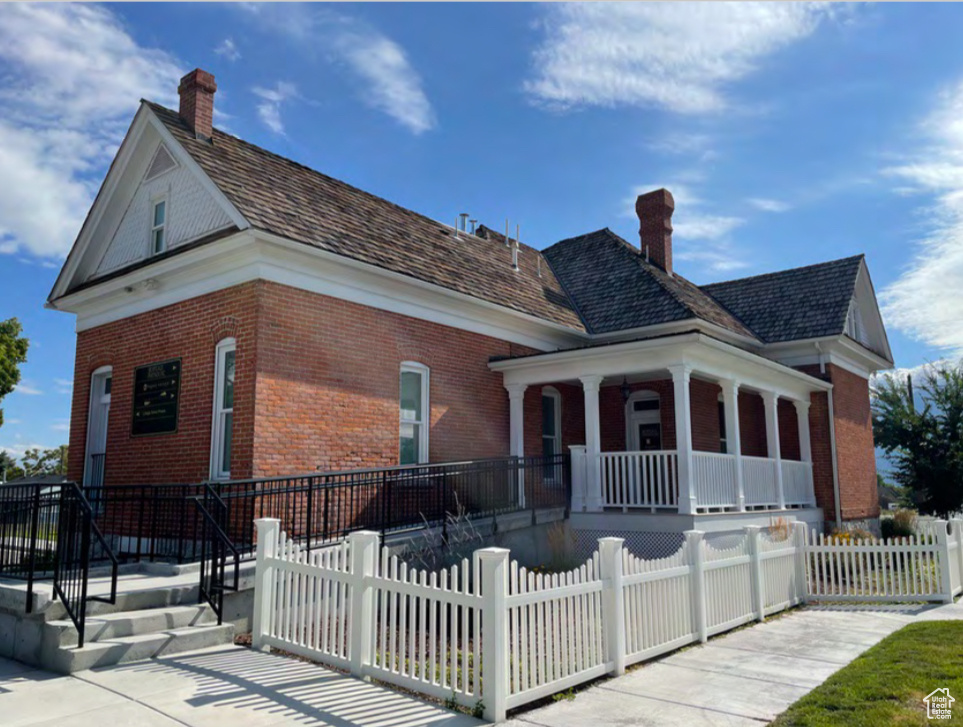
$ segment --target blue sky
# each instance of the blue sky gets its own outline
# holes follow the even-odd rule
[[[17,315],[32,343],[21,386],[2,402],[7,422],[0,430],[0,447],[18,453],[28,446],[66,442],[74,349],[73,316],[42,309],[47,294],[141,96],[176,107],[177,79],[196,65],[217,77],[216,125],[262,146],[448,223],[462,210],[499,229],[507,218],[521,225],[522,239],[538,247],[605,225],[637,242],[632,200],[638,192],[665,185],[676,195],[675,269],[700,284],[866,252],[899,367],[910,367],[963,352],[963,56],[958,52],[963,10],[952,4],[811,5],[807,3],[430,4],[251,5],[151,4],[0,6],[0,319]]]

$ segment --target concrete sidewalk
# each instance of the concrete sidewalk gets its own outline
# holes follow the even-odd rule
[[[707,644],[677,652],[577,694],[575,698],[523,713],[505,723],[505,727],[599,727],[635,725],[650,727],[739,727],[764,725],[871,646],[911,622],[935,619],[963,619],[963,603],[942,606],[810,607],[712,640]]]
[[[263,727],[277,725],[348,727],[415,727],[423,724],[444,727],[475,727],[483,722],[309,663],[231,645],[197,652],[62,676],[32,669],[16,662],[0,659],[0,722],[3,726],[86,727],[91,724],[112,727]]]

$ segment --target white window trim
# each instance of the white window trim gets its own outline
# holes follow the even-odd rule
[[[109,410],[111,394],[103,394],[97,395],[98,388],[102,390],[103,386],[98,383],[109,376],[112,380],[112,365],[106,365],[96,369],[91,373],[89,394],[87,427],[84,458],[83,485],[93,484],[89,482],[90,470],[90,456],[106,453],[106,430],[104,434],[104,452],[92,452],[93,443],[93,429],[91,425],[98,407],[104,404],[108,406],[107,419],[104,423],[105,430],[109,425]]]
[[[562,440],[561,417],[562,397],[559,391],[554,387],[545,385],[542,389],[542,397],[549,397],[555,400],[554,412],[555,414],[555,437],[556,445],[555,449],[557,454],[562,454]],[[546,438],[543,427],[542,432],[542,440]]]
[[[426,365],[411,361],[406,361],[401,364],[399,372],[398,409],[398,429],[399,463],[401,444],[400,438],[401,414],[401,375],[406,372],[419,374],[422,378],[421,395],[421,400],[422,421],[420,422],[418,444],[419,449],[418,456],[418,464],[429,463],[429,435],[431,415],[430,404],[430,369]]]
[[[210,480],[225,480],[230,479],[230,470],[222,470],[220,466],[223,460],[223,424],[224,416],[229,412],[233,414],[233,405],[229,411],[220,407],[223,400],[223,385],[224,363],[228,352],[235,351],[236,357],[236,342],[234,338],[225,338],[217,343],[215,351],[214,384],[212,414],[212,429],[210,467]],[[237,364],[235,356],[235,373]],[[232,435],[232,448],[234,443]]]
[[[663,436],[661,413],[661,397],[658,392],[650,389],[644,389],[633,392],[625,403],[625,443],[626,451],[638,451],[641,444],[638,440],[638,430],[636,422],[647,417],[641,416],[634,411],[634,403],[643,400],[653,400],[658,401],[659,405],[654,411],[655,423],[659,423],[660,431],[660,440]],[[634,445],[634,450],[629,448]]]
[[[161,254],[167,251],[169,238],[168,231],[168,222],[170,218],[170,203],[167,194],[152,197],[150,202],[149,233],[149,256],[153,256]],[[157,205],[164,202],[164,223],[158,226],[154,224],[154,216]],[[163,230],[163,248],[157,252],[154,247],[154,235],[157,230]]]

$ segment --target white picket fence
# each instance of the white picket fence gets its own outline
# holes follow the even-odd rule
[[[963,521],[936,522],[932,535],[907,540],[841,543],[809,533],[801,522],[788,530],[747,527],[728,549],[716,549],[699,531],[687,531],[681,550],[666,558],[647,560],[625,551],[622,538],[600,538],[598,551],[578,569],[562,574],[533,573],[510,559],[507,549],[487,548],[447,570],[429,573],[412,568],[380,548],[377,533],[356,532],[344,543],[309,552],[287,539],[277,519],[256,520],[258,534],[253,639],[255,648],[277,647],[339,668],[472,708],[482,703],[486,719],[503,720],[507,710],[607,674],[621,674],[628,666],[809,600],[949,600],[963,589]]]

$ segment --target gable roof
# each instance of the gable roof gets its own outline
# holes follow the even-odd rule
[[[860,267],[864,259],[863,254],[838,260],[756,276],[702,286],[702,290],[728,309],[767,343],[809,339],[843,334]]]
[[[580,331],[586,330],[573,305],[549,267],[542,264],[539,278],[537,260],[540,252],[524,244],[520,246],[520,270],[512,269],[510,250],[498,241],[461,232],[457,238],[450,227],[215,129],[212,142],[198,140],[176,112],[149,102],[144,102],[243,216],[255,228],[494,303]]]
[[[639,250],[609,229],[604,229],[560,241],[542,252],[572,298],[590,333],[606,333],[663,323],[697,318],[717,325],[734,333],[751,338],[756,338],[750,329],[698,287],[677,274],[670,275],[655,265],[645,261]]]

